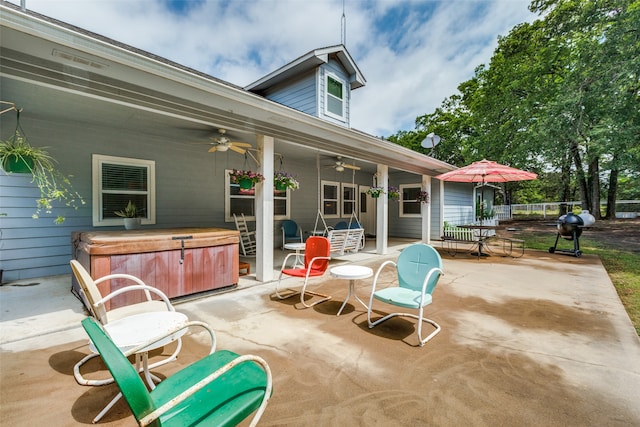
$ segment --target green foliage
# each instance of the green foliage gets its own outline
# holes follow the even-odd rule
[[[460,84],[457,93],[446,99],[434,112],[417,118],[415,131],[400,132],[388,139],[460,167],[485,158],[515,167],[538,172],[541,180],[550,181],[542,186],[534,182],[506,188],[506,198],[533,201],[538,198],[563,201],[580,198],[586,208],[598,213],[601,192],[609,191],[607,212],[614,212],[618,187],[627,194],[636,192],[627,190],[630,178],[640,173],[640,29],[640,0],[533,0],[530,9],[540,15],[540,19],[514,27],[507,36],[501,37],[489,64],[477,66],[474,78]],[[422,149],[419,144],[430,131],[442,136],[441,144],[431,150]]]
[[[640,175],[638,176],[621,176],[618,180],[618,195],[619,199],[624,200],[640,200]]]
[[[36,201],[36,210],[32,217],[36,220],[43,211],[49,214],[53,211],[55,201],[76,209],[85,203],[82,197],[74,190],[69,178],[72,177],[63,175],[56,167],[56,161],[43,148],[32,147],[17,129],[13,136],[5,141],[0,141],[0,163],[5,170],[8,159],[31,160],[25,162],[32,176],[32,182],[36,184],[40,191],[40,196]],[[54,221],[57,225],[66,221],[64,216],[58,215]]]
[[[127,218],[136,218],[141,215],[139,215],[138,210],[135,204],[130,200],[129,199],[127,206],[122,210],[118,211],[114,211],[114,214],[120,217]]]

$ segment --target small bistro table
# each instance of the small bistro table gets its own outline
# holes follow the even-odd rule
[[[484,230],[496,230],[498,226],[492,225],[480,225],[470,224],[466,225],[461,225],[457,227],[462,228],[474,230],[478,230],[478,242],[477,240],[478,252],[471,252],[471,255],[477,256],[479,259],[483,257],[487,257],[490,255],[486,252],[483,252],[483,246],[485,246],[484,242],[489,236],[483,233]]]
[[[349,280],[348,294],[338,312],[337,311],[337,316],[339,316],[350,298],[352,293],[355,299],[368,309],[368,307],[357,295],[355,288],[355,280],[370,278],[373,274],[373,270],[369,267],[354,265],[340,265],[342,266],[337,266],[330,269],[330,276],[340,279]]]
[[[295,268],[298,264],[304,267],[304,256],[303,251],[305,250],[306,244],[304,243],[300,243],[297,242],[293,243],[287,243],[284,245],[284,249],[291,250],[295,250],[296,254],[296,259],[293,268]]]

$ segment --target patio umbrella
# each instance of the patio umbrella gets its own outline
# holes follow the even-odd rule
[[[473,163],[467,166],[436,176],[435,178],[443,181],[464,182],[474,183],[478,182],[482,184],[481,201],[481,209],[483,208],[484,194],[484,184],[488,182],[504,182],[528,180],[533,180],[537,178],[537,174],[510,167],[496,162],[484,159]]]

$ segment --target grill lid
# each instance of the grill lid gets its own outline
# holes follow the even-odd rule
[[[575,236],[578,237],[581,235],[584,223],[582,218],[570,212],[568,214],[560,216],[557,222],[558,224],[557,226],[560,234],[564,237],[572,237],[575,230]]]

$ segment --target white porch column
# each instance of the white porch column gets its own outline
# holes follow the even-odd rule
[[[377,213],[376,236],[376,254],[388,254],[388,206],[389,200],[386,194],[377,199]],[[377,185],[386,189],[388,189],[388,165],[378,164],[377,167],[377,176],[378,180]]]
[[[257,247],[256,254],[256,279],[261,282],[265,282],[273,280],[274,276],[273,267],[273,252],[274,244],[273,240],[274,230],[274,186],[273,182],[274,166],[274,138],[269,136],[261,135],[257,135],[256,140],[258,152],[257,153],[257,158],[260,164],[258,170],[265,178],[261,185],[256,186],[255,209],[256,207],[256,241]]]
[[[421,187],[422,191],[426,191],[429,195],[429,203],[421,203],[422,227],[422,236],[421,241],[431,245],[430,237],[431,233],[431,177],[427,175],[422,175],[422,182]]]
[[[444,220],[445,216],[444,207],[444,181],[440,180],[439,183],[439,202],[438,200],[440,210],[439,225],[439,236],[442,236],[444,233]]]

